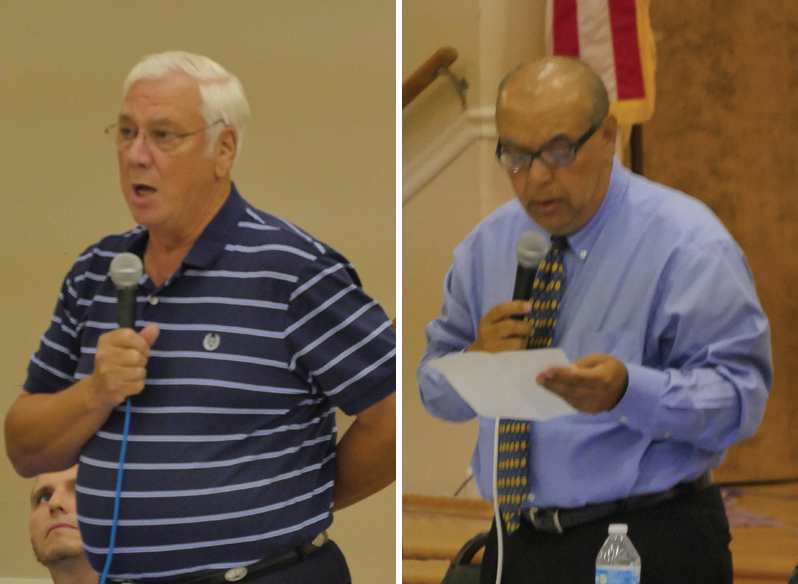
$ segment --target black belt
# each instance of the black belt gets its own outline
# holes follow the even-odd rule
[[[219,572],[182,580],[170,580],[167,584],[227,584],[240,581],[246,577],[254,575],[270,568],[286,566],[311,555],[326,545],[329,539],[325,530],[311,542],[246,566],[232,568],[223,572]],[[134,584],[145,583],[149,584],[156,581],[147,579],[139,581],[124,579],[108,579],[117,584]]]
[[[609,517],[617,513],[630,512],[649,507],[688,493],[701,491],[712,484],[712,475],[708,472],[694,481],[686,483],[680,483],[664,491],[656,493],[634,496],[605,503],[593,504],[574,509],[558,508],[539,509],[535,508],[522,508],[521,513],[521,519],[539,531],[549,533],[561,534],[566,530],[577,526]]]

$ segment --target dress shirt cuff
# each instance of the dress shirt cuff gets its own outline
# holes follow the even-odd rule
[[[619,421],[624,424],[647,435],[653,435],[657,437],[658,432],[654,427],[662,394],[668,384],[669,376],[667,372],[661,371],[635,364],[625,363],[628,376],[628,386],[625,394],[619,402],[609,413],[617,415]]]
[[[477,416],[476,412],[462,399],[443,374],[428,363],[423,363],[418,370],[418,381],[422,402],[426,410],[435,417],[452,422],[460,422],[470,420]]]

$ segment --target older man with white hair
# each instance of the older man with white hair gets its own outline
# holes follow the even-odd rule
[[[350,582],[345,559],[325,534],[335,512],[392,483],[395,473],[395,335],[391,323],[377,303],[365,294],[355,271],[344,257],[290,223],[253,208],[241,197],[231,179],[231,168],[250,112],[239,81],[208,57],[171,51],[144,58],[128,75],[118,121],[107,130],[116,144],[123,196],[138,226],[125,234],[108,236],[82,253],[65,279],[51,325],[31,361],[24,389],[6,417],[6,448],[16,469],[25,477],[81,463],[76,489],[84,544],[92,567],[113,579],[181,582]],[[111,259],[125,251],[140,256],[144,269],[136,297],[136,329],[115,327],[117,304],[108,274]],[[336,446],[335,409],[357,417]],[[117,479],[121,452],[126,452],[120,487]]]

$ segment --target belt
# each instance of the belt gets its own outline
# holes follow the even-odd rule
[[[631,512],[658,504],[685,494],[698,492],[710,486],[713,482],[710,472],[706,472],[695,481],[677,484],[669,489],[656,493],[634,496],[609,502],[589,505],[579,508],[570,509],[564,508],[522,508],[521,513],[521,519],[538,531],[557,534],[561,534],[566,530],[577,526],[609,517],[618,513]]]
[[[239,581],[248,576],[252,576],[270,568],[286,566],[313,554],[329,542],[329,538],[325,530],[311,542],[246,566],[234,567],[223,572],[219,572],[182,580],[170,580],[167,584],[226,584]],[[108,579],[117,584],[129,584],[150,583],[155,581],[149,580]]]

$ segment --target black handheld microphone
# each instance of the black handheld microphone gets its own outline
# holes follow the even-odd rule
[[[134,328],[136,315],[136,295],[139,281],[143,273],[143,265],[141,259],[133,253],[124,252],[115,256],[111,262],[109,272],[110,277],[116,287],[117,301],[117,321],[120,328]]]
[[[545,237],[536,231],[527,231],[520,236],[515,247],[518,260],[518,264],[512,300],[530,300],[537,269],[544,258],[548,247],[548,243]]]

